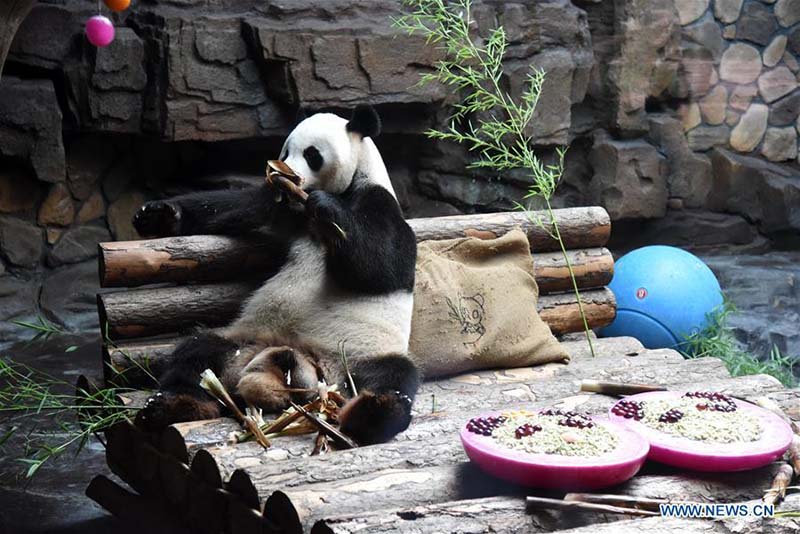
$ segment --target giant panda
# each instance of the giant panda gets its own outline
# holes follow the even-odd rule
[[[303,401],[304,393],[286,390],[315,389],[320,379],[337,384],[352,397],[340,412],[340,429],[362,444],[387,441],[410,424],[411,408],[421,377],[408,355],[416,255],[416,237],[403,217],[381,155],[372,140],[380,131],[380,118],[371,106],[358,106],[349,120],[331,113],[319,113],[302,120],[287,137],[279,158],[305,180],[301,187],[309,193],[305,205],[287,199],[268,184],[252,189],[200,192],[147,203],[134,215],[134,225],[142,236],[207,234],[241,235],[261,228],[280,240],[286,250],[281,267],[243,303],[239,317],[225,329],[197,333],[184,340],[171,354],[159,379],[160,391],[150,398],[137,417],[137,424],[154,430],[175,422],[219,416],[219,405],[199,387],[201,371],[211,367],[239,400],[273,412],[287,407],[290,399]],[[343,370],[342,349],[358,394],[353,396]]]

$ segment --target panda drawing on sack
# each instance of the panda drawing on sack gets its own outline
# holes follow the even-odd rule
[[[315,114],[299,123],[285,141],[279,158],[304,180],[300,187],[309,194],[305,204],[288,199],[267,183],[257,188],[193,193],[161,201],[147,202],[134,216],[134,226],[144,236],[208,234],[242,235],[261,227],[280,238],[286,249],[284,265],[245,301],[239,317],[226,328],[190,336],[175,349],[159,379],[161,391],[149,399],[137,418],[138,425],[155,430],[175,422],[217,417],[221,406],[199,387],[201,371],[211,368],[239,401],[274,412],[287,408],[290,400],[308,401],[307,393],[286,391],[290,389],[316,389],[321,378],[350,395],[340,353],[344,340],[347,363],[358,393],[340,410],[340,429],[361,444],[384,442],[407,428],[411,418],[411,406],[421,378],[408,355],[416,255],[416,237],[404,219],[382,159],[372,139],[380,132],[380,118],[371,106],[358,106],[349,121],[331,113]]]

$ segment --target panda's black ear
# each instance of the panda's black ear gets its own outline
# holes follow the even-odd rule
[[[375,109],[369,105],[358,105],[354,110],[351,118],[347,125],[347,131],[358,133],[363,137],[375,137],[379,135],[381,130],[381,121]]]

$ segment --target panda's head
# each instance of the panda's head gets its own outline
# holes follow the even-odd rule
[[[367,151],[365,139],[379,135],[381,124],[376,111],[370,106],[363,105],[356,107],[349,121],[337,115],[329,113],[319,113],[302,120],[289,135],[282,148],[280,158],[295,172],[304,178],[303,190],[322,190],[332,193],[341,193],[348,189],[362,159],[362,152]]]

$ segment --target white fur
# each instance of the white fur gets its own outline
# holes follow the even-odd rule
[[[302,238],[293,244],[286,265],[252,295],[246,304],[239,319],[232,326],[233,331],[290,336],[315,346],[330,354],[337,354],[340,341],[345,341],[348,355],[355,357],[407,352],[414,296],[410,292],[402,291],[380,296],[356,295],[336,287],[326,271],[323,247],[309,238]]]
[[[326,270],[324,246],[308,237],[303,237],[292,244],[287,261],[281,270],[251,296],[238,319],[228,331],[232,335],[275,334],[292,337],[332,354],[338,354],[340,343],[344,341],[348,356],[358,357],[407,352],[410,332],[413,296],[410,291],[398,291],[388,295],[359,295],[339,288]],[[350,185],[356,172],[364,183],[380,185],[395,195],[381,155],[372,140],[346,130],[347,120],[332,114],[317,114],[301,122],[288,137],[281,152],[288,166],[307,180],[303,185],[304,189],[320,189],[333,193],[343,193]],[[325,163],[317,174],[309,168],[302,152],[309,145],[315,146],[321,153]]]

